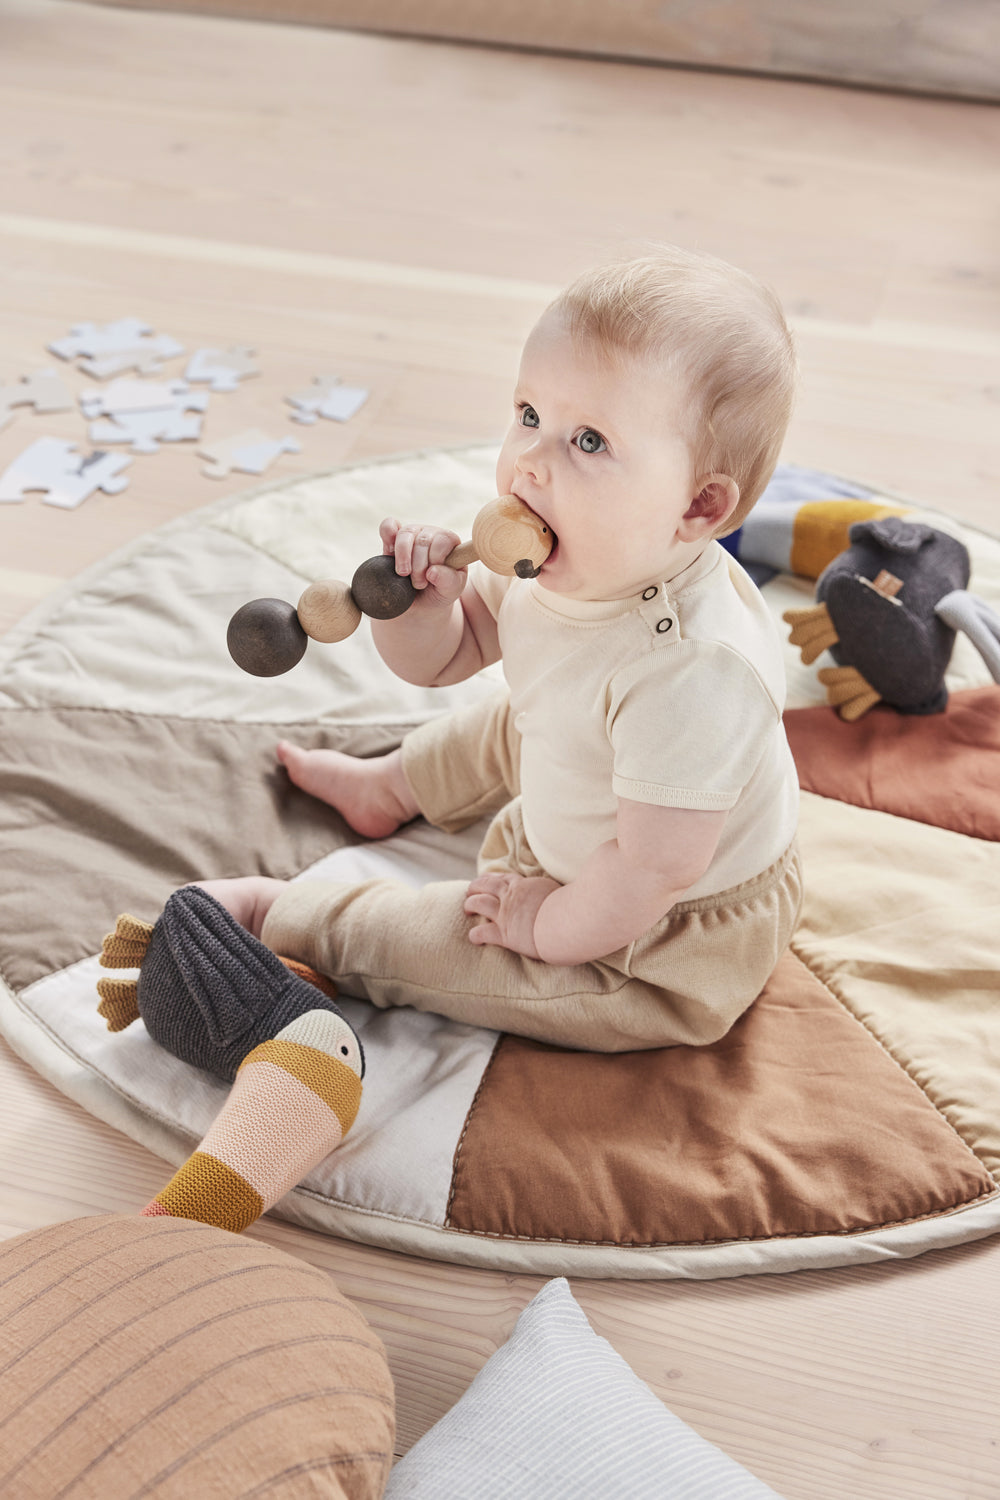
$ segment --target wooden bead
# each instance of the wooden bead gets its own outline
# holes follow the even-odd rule
[[[535,577],[552,549],[553,537],[549,529],[534,512],[515,496],[507,495],[485,505],[476,516],[472,530],[472,540],[478,556],[491,571],[503,576]]]
[[[335,580],[324,580],[310,584],[299,599],[297,610],[299,622],[309,637],[323,643],[334,643],[346,639],[357,629],[363,614],[353,597],[348,584]]]
[[[350,590],[356,604],[364,614],[372,618],[385,620],[395,618],[403,614],[413,602],[417,593],[409,578],[396,574],[394,557],[390,555],[378,555],[363,562],[354,574]]]
[[[227,635],[227,645],[233,660],[247,673],[261,677],[272,677],[289,671],[301,660],[306,649],[308,638],[299,621],[295,607],[284,600],[264,598],[248,602],[235,612],[229,624]]]

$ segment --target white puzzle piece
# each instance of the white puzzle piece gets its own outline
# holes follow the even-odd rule
[[[151,327],[139,319],[125,318],[102,326],[87,322],[72,325],[69,335],[48,345],[48,349],[62,359],[70,361],[82,356],[92,357],[101,354],[116,353],[139,346],[147,335],[152,333]]]
[[[209,382],[213,391],[230,392],[237,390],[240,379],[259,375],[259,370],[252,360],[254,349],[242,346],[232,346],[228,350],[200,349],[192,356],[185,371],[185,379],[193,383]]]
[[[153,336],[150,326],[138,319],[126,318],[101,326],[90,323],[73,324],[69,335],[48,345],[48,349],[64,360],[80,359],[79,368],[95,378],[105,379],[132,369],[145,373],[155,373],[160,369],[163,361],[183,353],[183,345],[166,335]]]
[[[272,439],[266,433],[252,429],[201,447],[198,451],[200,456],[211,461],[202,468],[202,473],[211,478],[223,479],[234,471],[256,474],[262,473],[282,452],[300,452],[300,445],[290,438]]]
[[[85,415],[91,419],[101,415],[116,417],[130,413],[156,410],[195,409],[204,411],[208,403],[208,393],[192,393],[184,380],[176,379],[165,383],[134,379],[117,379],[101,389],[80,393],[79,403]]]
[[[96,379],[107,379],[133,369],[141,374],[154,374],[160,371],[164,360],[178,356],[184,352],[184,346],[165,335],[145,341],[139,348],[94,358],[81,360],[78,366],[80,370]]]
[[[314,424],[320,416],[339,421],[346,421],[356,413],[368,398],[369,392],[365,389],[342,385],[338,376],[323,375],[314,377],[310,388],[285,398],[295,409],[291,415],[292,419],[304,424]]]
[[[130,379],[118,379],[102,390],[83,394],[79,398],[82,411],[91,421],[89,436],[93,443],[130,443],[134,452],[145,454],[156,453],[160,442],[194,440],[201,435],[201,414],[207,407],[210,398],[207,392],[192,392],[184,380],[159,383]],[[102,421],[93,420],[101,416],[111,419]]]
[[[43,502],[67,509],[76,507],[98,488],[107,494],[117,494],[126,488],[128,481],[120,472],[132,462],[128,457],[98,451],[82,457],[73,443],[56,438],[41,438],[34,443],[0,474],[0,502],[22,502],[29,493],[40,492]]]
[[[33,406],[36,414],[49,414],[74,409],[73,394],[58,374],[52,368],[46,368],[24,377],[17,383],[0,387],[0,429],[6,426],[13,417],[13,408],[25,405]]]
[[[157,453],[160,443],[194,440],[201,436],[202,417],[198,412],[190,415],[181,410],[168,409],[122,413],[112,420],[106,419],[92,422],[88,429],[90,441],[96,443],[118,444],[129,443],[134,453],[143,454]]]

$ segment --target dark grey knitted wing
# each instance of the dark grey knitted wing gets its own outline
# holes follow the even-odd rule
[[[181,980],[202,1015],[209,1041],[222,1047],[241,1037],[262,1013],[272,1008],[277,993],[285,987],[290,972],[278,957],[241,926],[219,902],[196,885],[177,890],[168,900],[159,919]]]
[[[231,1082],[245,1056],[262,1041],[272,1038],[293,1019],[311,1010],[326,1009],[343,1016],[338,1006],[314,985],[290,970],[274,953],[238,923],[222,905],[198,886],[181,887],[169,898],[155,927],[139,972],[138,1009],[150,1036],[173,1055]]]

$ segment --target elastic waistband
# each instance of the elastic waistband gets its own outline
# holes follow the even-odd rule
[[[770,890],[781,884],[792,869],[799,870],[799,853],[797,840],[793,839],[784,853],[769,867],[745,881],[721,891],[688,901],[678,901],[671,908],[668,916],[686,912],[695,912],[734,905],[749,900]]]

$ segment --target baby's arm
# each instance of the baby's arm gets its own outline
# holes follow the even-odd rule
[[[399,678],[420,686],[440,686],[464,680],[501,657],[496,622],[473,585],[467,586],[468,570],[445,567],[445,559],[461,540],[455,533],[431,526],[405,525],[389,517],[379,526],[385,555],[394,555],[397,574],[408,576],[419,594],[410,608],[396,619],[371,622],[373,639],[381,657]]]
[[[724,811],[709,812],[653,805],[618,799],[617,837],[600,846],[586,861],[576,879],[563,887],[548,879],[502,874],[485,874],[470,885],[464,910],[487,919],[469,933],[472,942],[501,945],[552,964],[569,965],[594,961],[625,946],[651,929],[708,869],[728,813]]]

